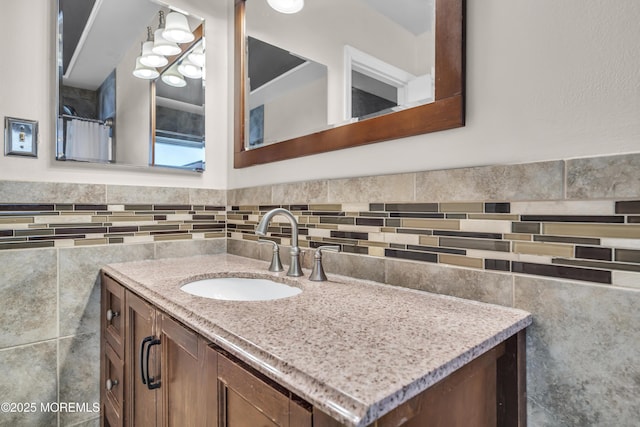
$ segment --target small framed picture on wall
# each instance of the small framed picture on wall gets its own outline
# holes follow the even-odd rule
[[[8,117],[5,117],[5,155],[13,155],[20,156],[37,157],[37,146],[38,122],[34,121]]]

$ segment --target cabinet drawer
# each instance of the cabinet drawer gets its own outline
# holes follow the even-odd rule
[[[106,420],[110,426],[123,426],[123,414],[124,392],[125,385],[124,380],[124,363],[117,355],[108,343],[104,343],[103,359],[104,375],[102,387],[104,387],[103,396],[104,412]]]
[[[113,349],[121,360],[124,356],[124,303],[125,291],[123,287],[107,275],[102,274],[102,310],[101,314],[104,327],[104,336],[107,342]]]
[[[305,408],[292,399],[292,395],[289,391],[265,378],[261,378],[219,353],[218,358],[218,379],[221,386],[219,396],[222,426],[227,427],[248,427],[258,425],[269,425],[281,427],[300,427],[312,425],[310,408]]]

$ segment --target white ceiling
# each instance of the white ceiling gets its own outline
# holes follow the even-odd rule
[[[431,31],[434,20],[434,0],[362,0],[371,7],[408,30],[415,35],[420,35],[427,31]]]
[[[96,0],[95,4],[77,48],[64,79],[66,85],[93,90],[98,88],[132,46],[132,41],[144,39],[146,25],[152,25],[153,29],[158,28],[157,15],[162,6],[149,0]],[[434,0],[362,0],[371,7],[416,35],[430,31],[433,24]],[[75,25],[84,25],[84,23],[75,23]],[[66,26],[74,23],[65,22]]]
[[[97,0],[95,4],[86,27],[74,54],[76,60],[72,60],[65,76],[65,83],[75,87],[96,90],[114,69],[114,64],[118,64],[128,50],[144,36],[146,26],[153,22],[154,30],[157,26],[157,14],[161,7],[157,4],[146,0],[142,1],[122,0]]]

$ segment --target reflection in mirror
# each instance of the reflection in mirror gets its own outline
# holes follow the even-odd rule
[[[249,119],[246,148],[253,148],[302,136],[330,128],[432,102],[435,58],[434,0],[324,0],[320,2],[307,2],[302,10],[295,14],[282,14],[274,10],[264,1],[250,1],[246,3],[246,18],[248,81],[249,93],[247,103]]]
[[[195,69],[202,73],[202,67],[186,61],[187,55],[204,57],[203,20],[184,11],[178,11],[150,0],[58,0],[57,39],[58,105],[56,139],[56,159],[98,163],[112,163],[142,166],[161,165],[201,171],[204,167],[204,82],[201,77],[189,78],[182,77]],[[176,154],[177,163],[157,159],[155,145],[156,104],[153,80],[180,68],[178,74],[183,80],[195,80],[186,90],[190,91],[187,98],[200,103],[186,114],[183,107],[161,106],[162,121],[184,122],[184,114],[201,115],[199,127],[191,126],[189,136],[162,134],[159,144],[170,147],[179,144],[197,144],[200,155],[184,161]],[[183,102],[185,95],[165,94],[159,104],[170,102]],[[179,133],[181,128],[177,125],[173,131]],[[183,64],[192,66],[185,71]],[[195,40],[196,30],[200,36]]]
[[[205,165],[204,151],[205,139],[204,90],[205,81],[203,69],[205,65],[204,60],[204,39],[200,39],[178,59],[164,70],[158,79],[154,81],[155,103],[155,125],[153,131],[152,157],[151,164],[157,166],[172,167],[202,171]]]
[[[317,131],[327,127],[327,67],[323,65],[255,38],[248,37],[248,73],[250,90],[248,104],[250,120],[249,138],[248,145],[254,147],[284,140],[303,135],[312,130]]]
[[[464,126],[464,0],[329,0],[306,2],[301,10],[293,14],[278,13],[262,1],[235,0],[235,86],[234,167],[239,168],[278,161]],[[248,37],[276,46],[294,55],[327,66],[326,124],[323,131],[314,127],[275,144],[270,141],[251,145],[251,141],[260,141],[260,134],[250,122],[267,129],[269,125],[266,109],[251,100],[249,78]],[[292,126],[300,116],[296,115],[289,121]]]

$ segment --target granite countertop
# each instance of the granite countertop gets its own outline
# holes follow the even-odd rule
[[[343,423],[352,426],[366,426],[530,324],[531,314],[519,310],[329,274],[328,282],[312,282],[307,279],[309,271],[301,278],[289,278],[283,273],[267,272],[268,263],[228,254],[110,264],[102,269],[131,290],[202,335]],[[278,300],[241,302],[216,300],[194,296],[180,290],[181,286],[193,280],[229,275],[247,277],[266,277],[301,288],[303,292],[295,296]]]

